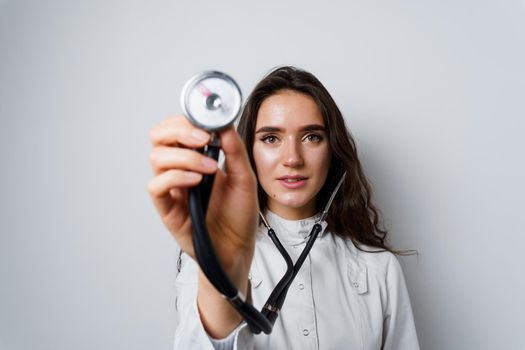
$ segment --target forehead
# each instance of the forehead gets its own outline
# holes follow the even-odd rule
[[[256,128],[263,126],[278,126],[285,129],[294,129],[299,128],[303,125],[314,124],[318,124],[324,126],[324,121],[321,112],[313,99],[308,95],[298,92],[289,90],[285,90],[269,97],[264,100],[260,107],[257,115]]]

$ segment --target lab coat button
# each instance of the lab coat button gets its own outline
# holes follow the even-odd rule
[[[299,289],[302,290],[304,289],[304,285],[302,283],[298,285]]]
[[[356,289],[357,288],[359,287],[359,283],[358,282],[354,282],[353,285]]]
[[[309,334],[309,331],[306,329],[303,330],[303,335],[306,336],[310,335]]]

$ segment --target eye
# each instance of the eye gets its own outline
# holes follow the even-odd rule
[[[321,135],[315,134],[309,134],[304,138],[311,142],[317,143],[323,140],[323,137]]]
[[[276,142],[277,140],[277,138],[273,135],[268,135],[261,138],[261,140],[265,143],[271,144]]]

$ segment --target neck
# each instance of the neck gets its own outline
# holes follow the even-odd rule
[[[316,214],[315,205],[315,201],[311,201],[313,202],[299,208],[290,207],[277,204],[269,202],[268,205],[268,209],[272,212],[281,217],[287,220],[299,220],[311,217]]]

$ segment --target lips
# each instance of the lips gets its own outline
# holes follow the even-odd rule
[[[288,175],[278,178],[278,179],[282,186],[283,186],[288,189],[298,189],[302,187],[306,184],[307,177],[302,176],[298,175]]]
[[[279,176],[278,180],[285,180],[283,181],[290,180],[303,180],[307,179],[307,177],[298,175],[288,175],[280,177]]]

